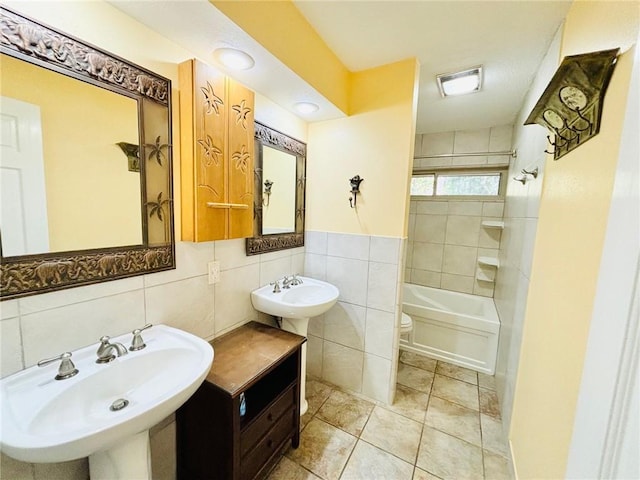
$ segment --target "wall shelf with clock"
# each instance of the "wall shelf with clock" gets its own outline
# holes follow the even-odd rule
[[[545,90],[528,117],[524,124],[538,124],[548,129],[553,136],[549,135],[547,137],[552,149],[545,152],[553,155],[555,161],[599,133],[602,108],[606,91],[617,60],[619,49],[612,49],[565,57]]]

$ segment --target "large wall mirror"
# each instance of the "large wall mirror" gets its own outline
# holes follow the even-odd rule
[[[255,126],[255,150],[256,154],[255,173],[254,238],[247,238],[246,249],[247,255],[251,255],[289,248],[304,246],[306,144],[256,121]]]
[[[0,269],[0,299],[6,299],[175,268],[171,165],[171,85],[169,80],[99,49],[2,7],[0,11],[0,50],[2,69],[0,89],[1,150],[0,155],[0,242],[2,258]]]

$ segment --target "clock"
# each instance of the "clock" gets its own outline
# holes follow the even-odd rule
[[[586,107],[587,103],[587,98],[585,94],[582,90],[577,87],[571,86],[564,86],[559,91],[559,97],[562,103],[570,109],[575,111],[582,110]]]

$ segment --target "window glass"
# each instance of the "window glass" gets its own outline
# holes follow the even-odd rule
[[[411,186],[411,190],[410,195],[434,196],[434,183],[435,175],[417,175],[412,177]]]
[[[454,195],[458,196],[469,195],[485,196],[498,195],[500,183],[500,173],[491,174],[438,175],[436,186],[436,195]]]

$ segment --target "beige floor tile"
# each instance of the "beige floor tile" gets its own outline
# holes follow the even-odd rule
[[[305,469],[297,463],[284,456],[283,456],[276,466],[269,475],[268,480],[320,480],[319,477]]]
[[[354,450],[340,479],[343,480],[411,480],[413,472],[413,465],[400,459],[395,456],[376,447],[366,442],[359,440]]]
[[[429,399],[429,395],[423,392],[418,391],[400,384],[396,384],[396,393],[393,405],[385,406],[386,408],[418,422],[423,423]]]
[[[478,373],[478,383],[481,388],[485,388],[486,389],[496,391],[495,377],[493,376],[481,373]]]
[[[434,373],[415,367],[401,363],[398,363],[397,383],[426,393],[430,392],[434,377]]]
[[[459,438],[480,447],[482,446],[480,430],[480,420],[478,411],[469,409],[436,397],[431,397],[427,411],[425,424],[429,426]]]
[[[354,396],[338,390],[334,390],[317,413],[318,417],[335,426],[355,436],[359,437],[370,414],[374,407],[374,404],[355,397]]]
[[[425,425],[422,437],[417,462],[417,466],[422,469],[445,480],[458,480],[462,479],[469,480],[482,480],[484,477],[483,473],[482,452],[480,448],[457,438],[429,427]]]
[[[509,460],[499,455],[497,455],[484,449],[483,454],[484,460],[485,478],[488,480],[513,480],[513,475]]]
[[[332,387],[314,379],[307,378],[305,395],[308,403],[308,413],[315,414],[333,391],[333,387]]]
[[[479,396],[480,412],[487,415],[500,419],[501,418],[501,414],[499,402],[496,391],[487,390],[480,387],[479,392]]]
[[[442,375],[476,385],[478,384],[478,376],[476,371],[454,365],[446,362],[438,361],[437,364],[436,371],[435,372]]]
[[[479,410],[478,387],[474,385],[459,380],[436,374],[433,384],[433,388],[431,394],[438,397],[474,410]]]
[[[422,425],[415,421],[376,405],[360,438],[404,460],[413,464],[415,460],[421,435]]]
[[[501,421],[487,415],[481,414],[481,427],[483,448],[491,452],[502,456],[508,458],[508,452],[507,443],[503,431]]]
[[[345,465],[357,441],[355,437],[314,417],[302,432],[300,446],[296,449],[288,449],[287,457],[325,480],[337,480]]]
[[[413,476],[413,480],[440,480],[439,477],[434,476],[427,472],[418,468],[415,468],[414,474]]]
[[[437,360],[418,354],[411,352],[401,350],[399,359],[401,363],[409,365],[429,371],[435,372]]]

